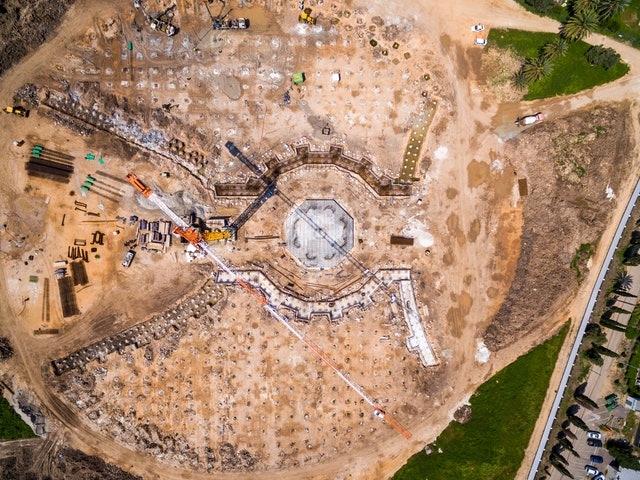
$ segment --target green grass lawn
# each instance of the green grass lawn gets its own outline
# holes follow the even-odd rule
[[[548,388],[549,380],[568,329],[568,323],[559,334],[520,358],[497,374],[479,388],[471,399],[472,419],[464,425],[452,422],[431,446],[434,452],[428,456],[422,451],[413,456],[394,476],[394,480],[438,480],[442,479],[471,480],[499,480],[512,479],[519,468]]]
[[[630,4],[622,14],[615,15],[613,18],[605,22],[598,30],[598,32],[623,41],[627,41],[636,48],[640,48],[640,0],[632,0]],[[547,16],[561,22],[568,20],[568,8],[557,5],[545,14],[541,14],[526,4],[524,0],[517,0],[515,1],[529,11],[541,16]]]
[[[553,62],[553,70],[548,76],[539,81],[529,85],[528,92],[524,97],[525,101],[552,97],[558,95],[568,95],[613,81],[625,75],[629,70],[628,66],[621,62],[607,70],[600,66],[591,67],[583,55],[592,46],[584,42],[580,41],[570,44],[567,54]],[[557,38],[557,34],[504,29],[492,29],[489,34],[489,47],[510,48],[523,59],[536,57],[544,44]]]
[[[34,438],[36,436],[31,429],[14,410],[6,399],[0,395],[0,439],[5,440],[11,440],[25,438]]]

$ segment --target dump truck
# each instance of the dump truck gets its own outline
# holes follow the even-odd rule
[[[28,117],[30,111],[21,106],[8,106],[3,110],[7,113],[10,113],[21,116],[26,117]]]
[[[519,127],[527,126],[538,123],[544,120],[545,117],[543,113],[539,112],[538,113],[517,118],[514,123]]]

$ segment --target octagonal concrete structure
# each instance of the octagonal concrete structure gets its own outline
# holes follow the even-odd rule
[[[348,252],[354,247],[354,220],[334,199],[305,200],[297,209],[290,214],[285,223],[288,250],[305,266],[311,268],[331,268],[337,265]]]

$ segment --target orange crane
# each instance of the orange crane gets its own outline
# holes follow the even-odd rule
[[[167,207],[165,203],[132,172],[126,176],[126,180],[134,186],[142,195],[153,203],[171,219],[175,225],[172,233],[179,235],[184,238],[190,243],[202,250],[201,245],[208,246],[198,230],[190,226],[180,217]]]
[[[300,332],[270,304],[268,297],[259,289],[254,287],[244,280],[210,249],[209,245],[202,237],[199,232],[191,227],[180,217],[176,214],[149,188],[132,172],[126,176],[126,180],[134,186],[139,192],[167,215],[176,225],[173,231],[187,240],[205,255],[221,269],[231,276],[236,282],[257,300],[259,304],[295,336],[306,345],[328,366],[367,403],[373,408],[375,415],[383,419],[408,440],[412,437],[411,433],[405,428],[389,413],[381,406],[379,402],[358,385],[350,379],[348,373],[343,373],[335,362],[312,340]]]

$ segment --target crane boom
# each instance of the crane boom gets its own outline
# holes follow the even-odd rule
[[[137,190],[156,206],[177,225],[174,231],[185,238],[203,253],[221,269],[227,273],[237,283],[255,298],[267,312],[278,321],[297,338],[306,345],[350,387],[367,403],[374,409],[375,415],[385,420],[397,431],[407,439],[411,438],[411,433],[389,414],[384,410],[382,406],[361,387],[352,381],[347,374],[343,373],[335,362],[312,340],[300,332],[270,304],[268,298],[260,291],[241,278],[239,274],[233,270],[211,249],[206,241],[201,236],[173,211],[150,189],[132,172],[125,177]]]

